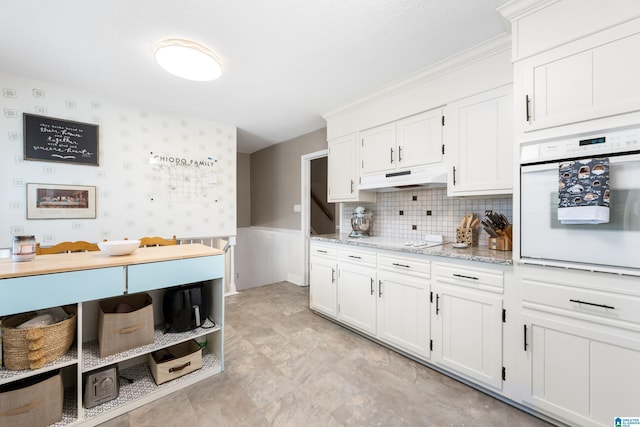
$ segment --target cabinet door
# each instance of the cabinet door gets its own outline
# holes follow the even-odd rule
[[[483,292],[468,290],[436,283],[434,287],[434,304],[433,308],[436,340],[434,357],[438,363],[464,376],[497,390],[502,390],[502,298]]]
[[[338,319],[343,322],[368,334],[375,335],[376,331],[376,293],[377,291],[375,269],[344,263],[339,266],[338,293],[338,302],[339,306]]]
[[[526,358],[524,401],[531,406],[556,416],[560,416],[577,425],[588,426],[612,425],[614,418],[639,412],[637,386],[640,381],[640,334],[621,331],[610,333],[589,323],[543,313],[538,315],[523,314],[524,334],[523,353]]]
[[[316,257],[312,256],[310,260],[310,269],[309,273],[310,287],[310,307],[325,314],[333,318],[337,318],[337,298],[336,275],[337,259],[333,260],[321,257]]]
[[[430,357],[429,343],[430,339],[429,303],[429,280],[413,278],[407,275],[400,275],[383,272],[378,272],[378,332],[378,338],[419,357],[425,359]]]
[[[442,110],[438,109],[422,113],[397,122],[397,131],[398,135],[397,150],[399,167],[403,169],[442,162]]]
[[[537,130],[636,111],[640,110],[640,88],[637,82],[637,77],[640,72],[640,59],[636,56],[628,53],[640,50],[640,21],[632,22],[558,48],[524,61],[522,67],[525,97],[522,101],[524,112],[519,120],[527,122],[524,128],[524,132]]]
[[[397,166],[398,162],[398,156],[396,144],[396,124],[392,123],[364,131],[360,133],[360,150],[361,172],[362,175],[380,173],[394,170]]]
[[[448,191],[449,196],[474,195],[507,194],[512,192],[513,184],[513,147],[512,110],[512,85],[499,88],[452,103],[447,106],[446,143],[448,162],[450,167]]]
[[[334,202],[356,200],[357,175],[356,140],[356,135],[352,134],[328,142],[328,202]]]

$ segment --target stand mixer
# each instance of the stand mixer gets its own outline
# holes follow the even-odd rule
[[[351,217],[351,221],[352,231],[349,235],[349,237],[361,238],[362,237],[369,237],[369,231],[371,227],[371,223],[372,213],[368,212],[364,207],[359,206],[355,208]]]

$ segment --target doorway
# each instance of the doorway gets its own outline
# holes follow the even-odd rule
[[[327,202],[327,156],[310,160],[310,213],[310,224],[309,235],[333,234],[336,230],[336,217],[335,204]]]
[[[336,204],[327,204],[327,161],[328,151],[327,149],[307,154],[301,156],[301,231],[300,238],[304,253],[302,270],[304,285],[308,287],[309,281],[309,273],[308,269],[309,259],[309,236],[313,234],[330,234],[336,232],[336,226],[339,225],[339,215],[336,215]],[[325,210],[333,214],[332,226],[325,225],[324,222],[328,216],[326,211],[318,214],[320,219],[316,218],[312,227],[312,209],[323,209],[318,207],[312,207],[312,205],[325,205]],[[313,192],[317,201],[312,201],[312,186]],[[315,160],[321,160],[320,162],[314,163]],[[319,187],[324,186],[324,189]],[[312,174],[312,167],[314,170]]]

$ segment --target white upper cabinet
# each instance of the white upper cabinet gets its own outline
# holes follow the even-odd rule
[[[442,152],[442,109],[435,109],[401,120],[397,122],[398,156],[398,167],[403,168],[408,168],[442,162],[443,157]]]
[[[375,201],[375,193],[359,192],[357,188],[359,179],[356,140],[356,134],[351,134],[343,137],[337,138],[328,142],[328,191],[327,200],[332,203],[337,202],[362,201]]]
[[[438,163],[442,162],[442,109],[435,109],[412,116],[398,121],[373,128],[360,132],[360,166],[362,175],[376,174],[410,169],[412,167]]]
[[[397,168],[398,160],[398,155],[396,141],[396,127],[395,123],[391,123],[373,128],[360,133],[360,166],[362,175],[373,174],[391,171]]]
[[[626,113],[640,110],[640,87],[636,78],[640,73],[640,57],[631,53],[640,50],[640,19],[632,25],[625,25],[624,30],[620,27],[558,48],[524,61],[521,66],[524,97],[521,101],[521,112],[520,121],[524,122],[523,131],[527,132],[594,119]],[[586,48],[587,41],[597,46]]]
[[[449,168],[447,192],[449,196],[463,196],[505,194],[511,194],[513,186],[513,154],[512,85],[508,85],[460,100],[449,104],[446,109],[445,143],[447,163]]]
[[[615,0],[608,2],[574,0],[538,1],[511,1],[498,9],[511,23],[513,38],[515,129],[517,139],[521,142],[542,138],[552,138],[557,136],[636,124],[640,119],[640,85],[636,82],[640,68],[640,58],[635,54],[640,48],[640,2],[633,0]]]

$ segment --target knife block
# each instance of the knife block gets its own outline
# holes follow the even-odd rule
[[[506,251],[512,251],[512,241],[506,236],[500,236],[495,238],[490,237],[488,240],[488,248],[493,250]]]
[[[469,246],[478,246],[478,229],[474,227],[458,227],[456,230],[456,243],[465,243]]]

